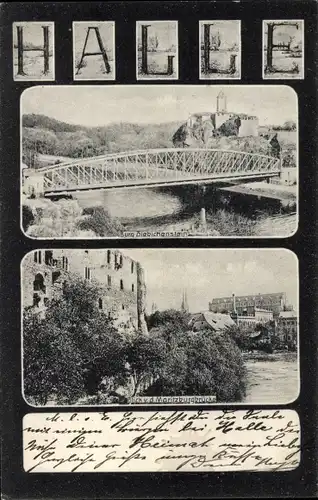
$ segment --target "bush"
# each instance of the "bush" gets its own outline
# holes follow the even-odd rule
[[[207,217],[207,221],[211,224],[214,229],[218,231],[221,236],[254,236],[257,223],[257,220],[252,220],[247,217],[226,210],[220,209],[215,212],[209,213]]]
[[[88,216],[83,220],[79,221],[77,224],[77,228],[82,231],[93,231],[96,235],[101,237],[118,236],[122,236],[123,230],[124,230],[123,226],[114,219],[109,216],[108,212],[104,208],[100,206],[94,207],[88,207],[83,210],[83,215]]]
[[[23,205],[22,208],[22,226],[25,231],[29,228],[29,226],[33,224],[35,219],[31,208],[27,205]]]

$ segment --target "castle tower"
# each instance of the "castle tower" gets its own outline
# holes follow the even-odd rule
[[[183,293],[181,307],[181,311],[183,312],[187,312],[187,313],[189,312],[189,308],[187,299],[187,295],[185,291]]]
[[[227,98],[223,91],[221,91],[217,96],[217,112],[220,113],[226,113],[227,111]]]

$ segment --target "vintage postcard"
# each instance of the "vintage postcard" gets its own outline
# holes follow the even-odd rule
[[[227,20],[225,21],[200,21],[199,27],[200,49],[199,59],[200,61],[200,79],[208,79],[212,80],[219,79],[223,80],[230,79],[241,79],[241,22],[238,20]]]
[[[177,80],[179,73],[178,48],[178,21],[150,21],[146,22],[138,21],[136,25],[136,74],[137,80]]]
[[[284,85],[230,86],[135,85],[131,86],[47,86],[28,89],[21,95],[21,159],[22,229],[30,238],[105,238],[266,237],[288,237],[295,233],[298,223],[298,99],[294,89]]]
[[[297,498],[317,496],[317,326],[316,233],[317,66],[316,55],[318,8],[317,0],[251,0],[112,2],[2,2],[0,11],[1,115],[1,292],[2,372],[1,429],[1,490],[4,500],[111,500],[145,498]]]
[[[13,32],[13,68],[14,72],[13,77],[15,81],[50,81],[55,80],[55,63],[54,52],[55,48],[54,33],[54,22],[16,22],[12,24]]]
[[[292,79],[304,79],[304,20],[291,20],[263,20],[263,79],[279,79],[283,80]]]
[[[115,80],[116,76],[115,43],[115,23],[111,21],[97,22],[73,22],[73,77],[75,81],[92,80],[90,81],[111,80]]]
[[[23,395],[30,406],[71,406],[136,405],[287,404],[296,399],[299,391],[298,278],[298,264],[296,255],[284,249],[127,249],[121,250],[61,249],[32,251],[24,257],[21,269],[23,353]]]

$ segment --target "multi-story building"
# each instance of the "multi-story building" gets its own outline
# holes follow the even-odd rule
[[[265,309],[260,309],[255,307],[253,313],[249,315],[246,314],[240,315],[233,313],[232,313],[231,317],[235,320],[238,325],[247,326],[253,326],[259,324],[265,324],[273,320],[273,312]]]
[[[274,319],[278,317],[281,311],[285,310],[286,304],[286,294],[282,291],[277,293],[255,294],[251,295],[237,296],[233,295],[228,297],[213,298],[209,305],[209,310],[213,312],[225,312],[230,314],[236,312],[240,316],[255,316],[256,312],[256,309],[270,311],[273,313]]]
[[[294,347],[298,346],[297,345],[298,325],[298,319],[297,315],[295,311],[282,311],[277,319],[277,334],[281,341],[285,343]]]
[[[118,327],[123,329],[131,327],[144,329],[145,325],[144,313],[145,309],[145,295],[146,289],[144,281],[143,269],[140,264],[117,250],[90,250],[59,249],[55,250],[38,250],[27,254],[23,261],[22,270],[23,294],[23,306],[36,308],[43,313],[50,300],[61,296],[68,278],[72,275],[97,283],[101,291],[98,300],[98,307],[108,315]]]

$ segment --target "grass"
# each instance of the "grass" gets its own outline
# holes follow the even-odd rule
[[[257,220],[253,220],[241,215],[234,212],[230,212],[223,209],[220,209],[215,212],[211,213],[211,211],[207,216],[207,220],[208,226],[210,226],[214,229],[219,232],[221,236],[251,236],[255,235],[255,231],[257,223]]]

